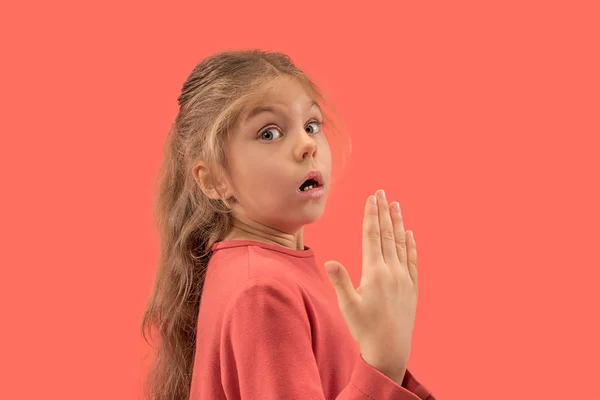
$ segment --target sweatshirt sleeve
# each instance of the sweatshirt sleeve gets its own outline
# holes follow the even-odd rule
[[[425,400],[436,400],[432,393],[416,379],[412,373],[407,368],[403,381],[401,385],[411,392],[417,395],[420,399]]]
[[[325,400],[317,365],[312,348],[310,324],[301,296],[285,285],[275,280],[263,278],[249,279],[231,300],[225,311],[220,346],[221,378],[226,397],[244,400],[297,399]],[[433,397],[422,397],[397,384],[365,362],[362,355],[356,364],[349,383],[335,399],[340,400],[434,400]],[[421,387],[407,371],[404,382]]]

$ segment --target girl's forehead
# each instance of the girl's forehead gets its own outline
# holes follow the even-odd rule
[[[264,82],[255,88],[243,103],[236,118],[235,126],[238,127],[244,124],[263,112],[269,111],[274,112],[282,111],[287,112],[287,110],[296,108],[307,109],[315,106],[320,111],[322,111],[313,94],[312,88],[299,80],[291,77],[278,77]]]

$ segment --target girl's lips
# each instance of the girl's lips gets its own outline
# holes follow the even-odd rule
[[[300,185],[301,185],[309,179],[312,179],[318,182],[319,186],[323,186],[324,182],[323,177],[321,172],[317,170],[313,170],[307,174],[299,184]]]

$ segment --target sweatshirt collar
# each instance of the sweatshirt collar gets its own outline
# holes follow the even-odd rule
[[[213,252],[218,250],[230,248],[251,246],[260,247],[269,250],[275,251],[295,257],[304,258],[314,257],[314,252],[311,247],[304,245],[304,250],[300,250],[292,249],[274,244],[251,240],[227,240],[214,243],[211,249]]]

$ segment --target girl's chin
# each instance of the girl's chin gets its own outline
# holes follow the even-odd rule
[[[304,225],[310,224],[316,222],[321,219],[324,213],[324,209],[322,208],[317,210],[317,209],[309,211],[307,209],[303,214],[303,219]]]

